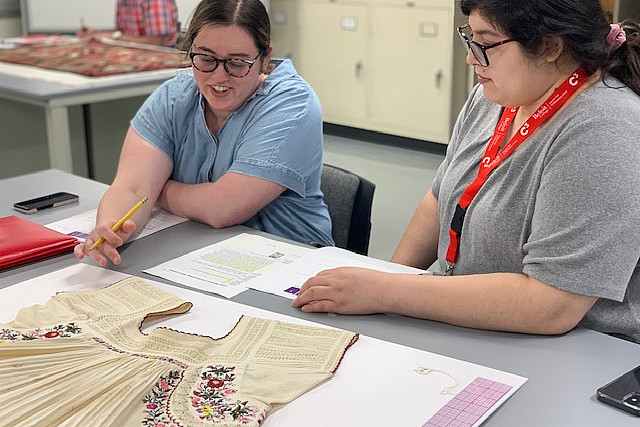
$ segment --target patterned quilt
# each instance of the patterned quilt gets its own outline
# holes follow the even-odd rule
[[[171,68],[183,68],[191,65],[187,56],[182,52],[172,49],[149,46],[120,44],[116,42],[110,43],[95,40],[80,41],[57,43],[33,44],[7,49],[0,49],[0,61],[34,66],[54,70],[70,72],[92,77],[103,76]]]

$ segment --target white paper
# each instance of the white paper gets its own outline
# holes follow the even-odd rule
[[[281,407],[270,411],[262,425],[266,427],[358,427],[387,426],[420,427],[454,396],[440,393],[455,384],[453,391],[459,391],[479,376],[512,386],[511,390],[472,426],[478,426],[526,382],[526,378],[509,373],[361,335],[359,339],[347,352],[333,378]],[[194,291],[147,280],[151,284],[194,304],[189,313],[158,321],[142,329],[147,333],[153,328],[163,326],[186,332],[218,338],[227,334],[237,322],[240,316],[244,315],[322,327],[326,326],[213,297]],[[44,303],[56,292],[99,288],[129,276],[124,274],[86,264],[79,264],[0,290],[0,324],[14,319],[20,307]],[[418,367],[425,367],[447,373],[434,372],[427,375],[420,375],[413,370]]]
[[[312,251],[299,260],[283,268],[264,274],[245,283],[246,287],[285,297],[291,299],[295,299],[301,287],[306,280],[325,270],[340,267],[362,267],[387,272],[417,274],[424,273],[424,270],[372,258],[354,253],[347,250],[335,247],[324,247]]]
[[[233,237],[195,251],[143,271],[146,273],[164,278],[187,286],[215,293],[225,297],[229,298],[247,289],[244,283],[253,278],[267,273],[297,260],[314,249],[283,242],[256,235],[243,233]]]
[[[97,209],[93,209],[56,222],[45,225],[49,228],[67,235],[73,236],[83,243],[95,226],[96,221]],[[132,241],[183,222],[187,221],[187,219],[172,214],[161,208],[155,205],[145,226],[133,233],[127,241]]]

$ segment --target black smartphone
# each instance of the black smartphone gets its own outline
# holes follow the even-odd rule
[[[597,396],[598,400],[624,410],[640,417],[640,365],[607,384],[601,387],[597,391]]]
[[[77,195],[66,192],[60,192],[20,202],[14,203],[13,208],[18,211],[25,213],[30,214],[46,209],[65,205],[79,201],[79,196]]]

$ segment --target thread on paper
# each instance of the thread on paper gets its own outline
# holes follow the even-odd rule
[[[460,382],[451,375],[445,371],[437,369],[429,368],[420,366],[415,368],[414,367],[414,371],[422,375],[427,375],[433,373],[438,373],[444,375],[448,377],[453,381],[453,385],[452,385],[441,390],[440,393],[442,395],[454,395],[457,393],[454,391],[458,386]]]

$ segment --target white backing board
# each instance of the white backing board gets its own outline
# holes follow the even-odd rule
[[[526,382],[525,378],[513,374],[360,335],[359,339],[347,352],[333,378],[278,409],[269,412],[262,426],[269,427],[300,426],[303,419],[305,427],[335,426],[364,427],[381,425],[415,427],[421,426],[454,396],[440,392],[454,386],[453,391],[459,391],[479,376],[513,386],[510,391],[474,425],[479,425]],[[183,331],[215,337],[224,336],[232,329],[241,315],[274,319],[294,323],[322,325],[240,304],[225,299],[213,297],[202,293],[164,284],[143,278],[147,282],[193,303],[192,309],[186,314],[154,323],[152,327],[164,326]],[[44,303],[56,292],[99,288],[124,278],[124,274],[85,264],[79,264],[0,290],[0,323],[12,321],[21,307]],[[440,371],[421,376],[413,370],[422,367]]]

